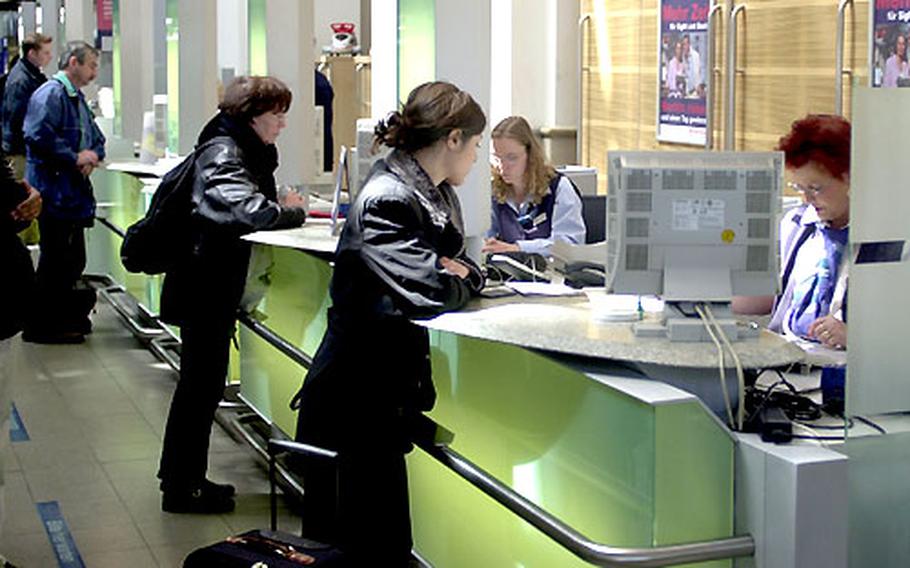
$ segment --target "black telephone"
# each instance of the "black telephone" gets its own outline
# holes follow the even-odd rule
[[[547,259],[538,253],[517,252],[507,252],[490,254],[486,259],[485,264],[487,271],[488,279],[502,281],[526,281],[549,282],[549,278],[544,273],[547,267]]]
[[[604,266],[598,263],[582,261],[571,263],[566,265],[563,270],[565,275],[565,284],[574,288],[604,286],[606,275]]]

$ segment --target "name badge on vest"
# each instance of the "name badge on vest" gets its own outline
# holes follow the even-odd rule
[[[533,220],[533,226],[536,227],[541,224],[547,221],[547,214],[544,212],[536,216]]]

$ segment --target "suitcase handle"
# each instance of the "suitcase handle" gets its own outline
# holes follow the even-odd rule
[[[334,461],[338,459],[338,452],[312,445],[281,439],[269,439],[267,448],[269,467],[270,501],[270,527],[272,531],[277,531],[277,507],[276,474],[277,467],[276,460],[278,455],[289,453]],[[338,501],[338,471],[336,467],[335,489],[336,493],[336,506]]]

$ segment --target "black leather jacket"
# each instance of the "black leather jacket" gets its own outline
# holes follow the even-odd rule
[[[276,200],[276,189],[273,173],[277,166],[277,151],[273,145],[265,145],[248,125],[238,123],[224,114],[218,114],[204,129],[198,140],[197,148],[210,141],[195,157],[194,205],[191,254],[177,268],[166,275],[161,300],[161,316],[164,321],[178,325],[194,322],[228,323],[233,321],[244,289],[250,253],[250,244],[240,239],[242,235],[260,230],[290,228],[304,224],[305,212],[301,209],[281,207]]]
[[[28,226],[28,222],[16,222],[11,216],[12,212],[29,194],[23,185],[17,182],[4,156],[0,153],[0,259],[2,259],[3,274],[0,278],[0,340],[8,338],[21,331],[29,308],[34,303],[28,300],[34,289],[34,272],[30,254],[17,233]]]
[[[460,205],[452,187],[445,183],[436,188],[410,155],[397,151],[375,165],[367,183],[348,214],[335,257],[328,328],[294,406],[299,406],[298,438],[332,448],[387,447],[395,451],[408,450],[410,418],[434,405],[435,395],[430,374],[428,333],[410,320],[460,308],[484,284],[480,270],[464,253]],[[440,257],[459,259],[470,268],[471,276],[464,280],[441,269]]]

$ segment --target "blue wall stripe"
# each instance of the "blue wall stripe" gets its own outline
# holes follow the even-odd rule
[[[30,440],[28,433],[22,420],[17,408],[14,403],[11,403],[11,411],[9,436],[11,442],[21,442]]]
[[[86,568],[81,557],[66,523],[61,513],[58,502],[54,501],[36,503],[37,510],[46,530],[50,542],[54,550],[60,568]]]

